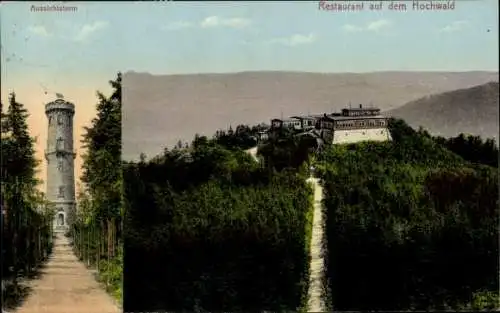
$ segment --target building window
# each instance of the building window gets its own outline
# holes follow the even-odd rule
[[[64,186],[60,186],[58,192],[59,190],[58,194],[58,198],[64,198]]]
[[[58,138],[57,141],[57,150],[63,150],[64,148],[63,146],[64,142],[63,144],[63,140],[62,138]]]
[[[64,161],[60,160],[59,159],[57,169],[62,172],[63,170],[63,162]]]

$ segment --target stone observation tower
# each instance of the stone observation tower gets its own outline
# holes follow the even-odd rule
[[[47,163],[47,173],[46,192],[48,200],[55,204],[56,212],[54,223],[54,231],[59,232],[63,232],[69,229],[69,225],[76,209],[75,194],[74,160],[76,155],[73,150],[73,118],[75,111],[74,104],[63,100],[62,95],[56,93],[57,99],[45,105],[45,112],[48,119],[48,124],[47,147],[45,152],[45,156]]]

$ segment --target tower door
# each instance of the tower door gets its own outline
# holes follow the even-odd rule
[[[64,217],[64,213],[58,213],[57,224],[57,226],[64,226],[65,224]]]

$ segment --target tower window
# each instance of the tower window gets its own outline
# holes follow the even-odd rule
[[[52,116],[49,116],[48,122],[49,126],[52,124]]]
[[[63,117],[62,115],[58,115],[57,117],[57,121],[58,125],[63,125]]]
[[[64,186],[60,186],[59,189],[58,198],[64,198]]]
[[[59,159],[57,168],[59,171],[63,171],[63,162],[64,161],[60,160]]]
[[[64,146],[63,148],[63,140],[62,138],[58,138],[57,141],[57,150],[63,150]]]

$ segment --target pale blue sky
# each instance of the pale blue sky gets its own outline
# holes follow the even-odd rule
[[[207,3],[185,2],[102,2],[65,2],[65,6],[78,6],[77,12],[31,12],[30,6],[37,3],[1,3],[2,79],[32,79],[63,82],[73,78],[82,83],[95,79],[111,79],[118,70],[132,70],[158,74],[268,70],[310,71],[315,72],[360,72],[400,70],[453,71],[482,70],[498,70],[498,2],[494,0],[456,1],[455,9],[442,12],[430,11],[412,11],[412,1],[405,2],[410,9],[406,12],[392,12],[384,8],[380,12],[369,11],[343,13],[319,10],[318,1],[300,2]]]
[[[124,72],[130,70],[160,74],[251,71],[264,70],[327,72],[415,71],[443,71],[498,70],[498,0],[456,1],[455,10],[443,12],[413,11],[408,1],[408,12],[391,12],[386,9],[376,12],[368,11],[343,13],[319,10],[318,1],[296,2],[202,3],[190,2],[66,2],[57,4],[78,7],[75,12],[33,12],[30,7],[44,5],[49,2],[0,2],[2,100],[6,102],[9,91],[16,91],[19,99],[32,114],[29,120],[32,133],[40,138],[37,144],[38,159],[42,159],[46,136],[46,122],[42,106],[54,92],[61,92],[78,107],[75,117],[75,144],[78,151],[82,128],[95,116],[96,90],[109,92],[108,80],[113,79],[118,71]],[[76,164],[78,177],[81,159],[77,157]],[[44,178],[44,166],[40,176]]]

